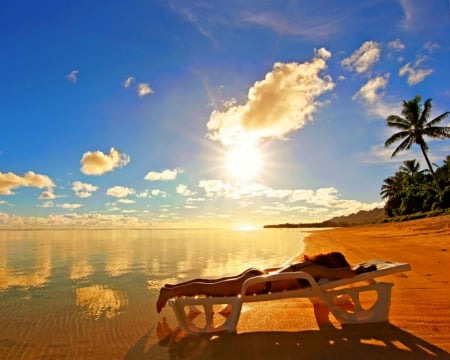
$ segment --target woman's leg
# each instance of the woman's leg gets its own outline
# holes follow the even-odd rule
[[[156,305],[158,313],[160,312],[170,298],[182,296],[194,296],[198,295],[215,296],[221,297],[222,296],[233,296],[238,295],[241,291],[242,283],[247,279],[254,276],[263,274],[263,272],[258,270],[251,270],[253,271],[246,272],[237,277],[226,280],[220,280],[212,283],[196,282],[192,282],[182,285],[170,288],[165,287],[161,288],[159,297]]]
[[[250,268],[237,275],[230,276],[213,279],[203,279],[205,278],[192,279],[184,282],[173,284],[165,284],[164,287],[167,288],[173,288],[183,286],[194,283],[200,283],[211,284],[223,281],[236,279],[254,271],[259,271],[258,269],[254,268]]]

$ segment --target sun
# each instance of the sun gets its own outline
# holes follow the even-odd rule
[[[235,179],[244,181],[253,180],[259,176],[262,166],[262,159],[260,151],[253,142],[248,142],[237,145],[230,149],[226,156],[226,168],[230,176]]]

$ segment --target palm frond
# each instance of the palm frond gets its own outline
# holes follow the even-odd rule
[[[391,156],[391,157],[395,157],[400,151],[411,149],[410,148],[414,142],[413,138],[410,136],[409,136],[395,149]]]
[[[390,138],[388,138],[385,142],[385,147],[388,147],[394,143],[400,140],[410,136],[410,133],[407,131],[404,131],[393,134]]]
[[[409,129],[410,126],[409,121],[399,116],[395,115],[391,115],[385,120],[387,121],[387,125],[390,127],[396,128],[404,130]]]
[[[423,110],[420,116],[419,123],[422,128],[426,125],[427,125],[427,120],[429,117],[431,113],[432,107],[432,99],[430,98],[425,101]]]
[[[446,138],[450,138],[450,127],[428,127],[423,130],[423,135],[429,136],[429,137],[442,139]]]
[[[450,113],[450,112],[446,112],[429,121],[427,124],[428,127],[431,127],[437,124],[446,118]]]

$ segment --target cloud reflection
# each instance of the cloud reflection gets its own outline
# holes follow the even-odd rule
[[[0,290],[4,291],[12,287],[18,287],[24,290],[31,288],[44,286],[48,284],[52,271],[51,248],[45,245],[40,247],[36,253],[37,264],[33,266],[28,266],[19,268],[11,266],[9,263],[10,260],[7,253],[0,252]]]
[[[94,267],[85,260],[81,261],[73,264],[70,272],[69,276],[71,280],[79,280],[81,279],[86,278],[91,275],[94,271]]]
[[[76,304],[80,309],[83,316],[97,320],[103,316],[108,319],[111,319],[121,314],[124,309],[128,306],[128,299],[125,293],[115,290],[103,285],[94,285],[76,289]]]

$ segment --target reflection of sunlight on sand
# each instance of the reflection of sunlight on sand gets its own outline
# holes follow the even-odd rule
[[[77,263],[73,264],[69,275],[71,280],[77,280],[88,277],[89,276],[94,272],[93,266],[89,264],[86,260],[84,260]]]
[[[34,287],[41,287],[48,284],[52,269],[51,254],[51,250],[49,246],[44,246],[37,251],[36,258],[39,262],[36,266],[29,268],[26,272],[22,270],[19,271],[9,267],[7,263],[6,258],[0,259],[0,290],[6,290],[11,287],[15,286],[20,287],[24,290]]]
[[[108,319],[113,318],[121,314],[122,310],[128,305],[128,300],[126,296],[123,292],[111,289],[103,285],[95,285],[76,289],[76,303],[80,308],[83,315],[88,318],[99,319],[102,315]]]

